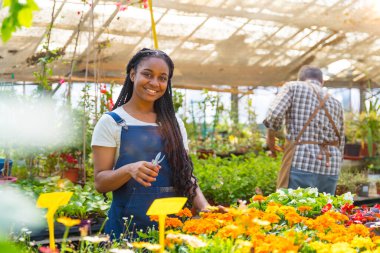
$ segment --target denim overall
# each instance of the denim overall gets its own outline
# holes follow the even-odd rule
[[[156,156],[160,152],[165,155],[165,159],[160,164],[161,168],[156,179],[150,187],[145,187],[132,178],[125,184],[113,192],[113,200],[108,215],[109,219],[106,224],[105,228],[105,232],[111,235],[111,239],[119,239],[121,233],[125,233],[126,229],[124,225],[125,221],[123,217],[128,218],[128,223],[133,215],[131,224],[128,228],[129,233],[133,230],[135,236],[135,230],[145,230],[153,225],[157,227],[157,223],[150,221],[150,219],[146,214],[149,207],[156,198],[172,197],[176,196],[173,186],[172,172],[164,148],[164,142],[159,132],[159,126],[127,126],[124,120],[117,114],[113,112],[107,112],[122,128],[121,133],[120,149],[119,156],[115,166],[116,170],[124,165],[140,161],[152,161]]]

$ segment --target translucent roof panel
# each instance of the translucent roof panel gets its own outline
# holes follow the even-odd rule
[[[376,0],[202,0],[158,0],[153,2],[154,15],[159,49],[163,50],[171,56],[176,66],[173,83],[177,87],[203,88],[227,85],[242,86],[260,86],[275,85],[295,78],[298,70],[303,64],[315,65],[324,69],[329,79],[327,86],[359,85],[367,79],[372,79],[372,84],[376,85],[380,80],[380,31],[378,27],[380,15],[380,1]],[[69,75],[69,63],[75,55],[76,65],[73,75],[74,80],[83,81],[87,66],[88,80],[94,77],[94,73],[99,73],[97,81],[122,83],[124,79],[125,67],[130,57],[143,47],[154,48],[150,11],[139,4],[127,4],[135,1],[104,1],[60,0],[55,2],[55,9],[53,0],[35,0],[41,9],[35,13],[32,27],[18,30],[7,44],[0,42],[0,80],[8,79],[13,73],[18,81],[35,81],[33,72],[39,70],[37,65],[29,66],[26,60],[44,53],[49,24],[53,23],[50,36],[49,50],[63,48],[65,55],[52,63],[53,73],[52,81]],[[328,72],[330,65],[344,59],[350,62],[350,66],[338,72]],[[8,9],[3,7],[0,11],[0,21],[6,17]]]

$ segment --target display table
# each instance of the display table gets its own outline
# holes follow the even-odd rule
[[[361,197],[355,196],[354,199],[354,205],[356,206],[367,205],[371,206],[375,204],[380,204],[380,195],[376,195],[376,196],[365,197]]]

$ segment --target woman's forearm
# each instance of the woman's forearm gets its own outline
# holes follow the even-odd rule
[[[199,186],[197,186],[196,191],[196,195],[193,200],[193,204],[196,209],[200,211],[205,209],[205,208],[210,205],[204,196]]]
[[[126,165],[116,170],[105,170],[98,172],[95,176],[95,188],[98,192],[103,193],[113,191],[119,188],[127,182],[132,178],[129,172],[129,165]]]

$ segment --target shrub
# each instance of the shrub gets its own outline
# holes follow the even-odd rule
[[[205,160],[200,160],[193,157],[194,169],[194,175],[198,178],[199,184],[206,198],[217,203],[234,203],[238,200],[248,200],[258,192],[266,195],[275,192],[277,175],[281,164],[281,157],[274,159],[263,154],[257,155],[251,153],[244,156],[235,156],[233,155],[229,158],[211,157]]]

